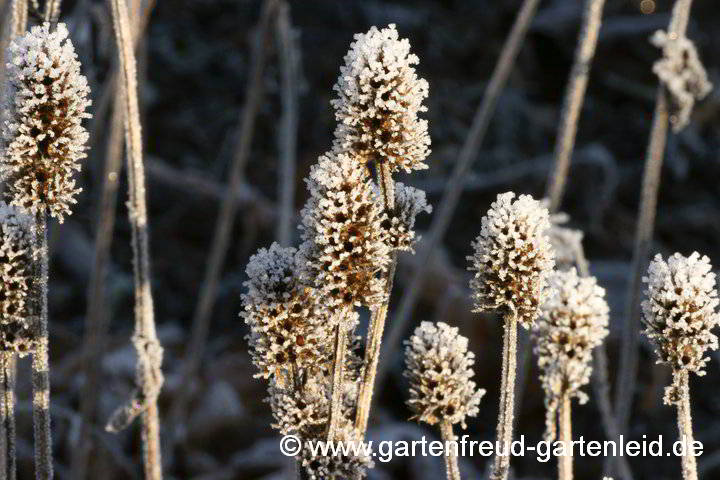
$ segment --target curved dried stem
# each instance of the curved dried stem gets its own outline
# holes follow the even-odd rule
[[[513,435],[514,403],[516,376],[517,336],[517,318],[512,314],[506,314],[504,318],[503,352],[502,365],[502,375],[500,389],[500,399],[498,420],[496,438],[499,448],[495,455],[490,476],[491,480],[506,480],[508,476],[510,463],[510,447]]]
[[[638,365],[640,302],[642,290],[642,278],[647,266],[654,228],[658,192],[669,124],[669,102],[665,88],[661,85],[658,89],[652,127],[646,156],[637,226],[635,236],[630,289],[628,297],[619,364],[624,367],[620,369],[616,384],[616,394],[615,403],[619,434],[623,434],[627,431],[635,388]],[[669,28],[669,35],[683,36],[687,28],[692,0],[676,0]]]
[[[390,352],[396,351],[404,334],[421,290],[427,271],[430,256],[435,247],[442,241],[458,203],[468,171],[482,143],[490,121],[513,66],[516,58],[537,8],[539,0],[524,0],[511,31],[503,47],[499,58],[491,77],[483,99],[475,115],[471,127],[449,181],[446,184],[443,195],[423,245],[419,250],[414,262],[415,268],[411,279],[401,298],[399,307],[394,317],[393,325],[385,341],[385,351]],[[386,361],[380,366],[375,383],[382,385],[389,371],[390,359],[386,354]]]

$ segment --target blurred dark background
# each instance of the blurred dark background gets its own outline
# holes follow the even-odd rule
[[[228,168],[237,147],[238,127],[248,80],[251,48],[262,2],[241,0],[159,0],[138,51],[144,140],[146,144],[156,317],[165,354],[166,385],[160,400],[163,414],[185,380],[177,371],[186,346]],[[521,1],[517,0],[376,1],[318,0],[290,2],[292,24],[299,38],[301,74],[295,208],[301,208],[306,196],[302,179],[316,159],[330,147],[335,120],[328,101],[353,34],[394,22],[420,59],[418,73],[430,83],[427,117],[433,143],[428,170],[401,180],[427,190],[431,203],[437,204]],[[488,390],[479,417],[469,422],[467,433],[475,440],[494,439],[500,371],[501,325],[495,318],[471,314],[465,260],[484,214],[496,194],[509,190],[543,196],[564,90],[572,61],[583,2],[579,0],[542,0],[477,158],[441,250],[435,257],[412,321],[442,320],[459,327],[477,356],[477,382]],[[585,231],[584,245],[594,273],[608,292],[612,315],[608,352],[612,380],[622,366],[617,363],[642,171],[657,83],[650,67],[659,54],[647,38],[668,23],[671,1],[607,0],[599,43],[579,127],[576,149],[562,210],[571,215],[571,226]],[[278,133],[281,110],[278,50],[271,36],[260,107],[245,179],[254,193],[241,202],[212,320],[210,340],[184,429],[185,437],[168,469],[168,478],[229,479],[289,478],[293,464],[277,450],[279,435],[271,429],[264,381],[254,379],[244,338],[247,328],[238,317],[245,263],[255,250],[274,241],[278,192]],[[78,424],[79,391],[83,381],[80,352],[100,183],[108,129],[107,115],[93,120],[92,150],[81,180],[85,190],[71,218],[53,228],[50,300],[55,442],[59,477],[64,478]],[[660,192],[653,251],[664,253],[699,251],[720,265],[720,98],[715,91],[696,107],[690,127],[669,139]],[[101,417],[105,419],[132,389],[134,354],[128,340],[133,326],[132,271],[124,178],[121,184],[108,285],[113,336],[102,361]],[[96,106],[116,54],[105,1],[65,1],[61,20],[67,21],[94,91]],[[644,342],[631,429],[633,439],[663,435],[666,443],[676,440],[675,408],[662,405],[662,390],[670,377]],[[704,442],[705,454],[698,459],[702,479],[720,478],[720,361],[715,353],[704,378],[692,377],[692,401],[696,439]],[[412,440],[438,433],[427,426],[409,423],[401,351],[391,352],[392,374],[378,390],[379,397],[371,417],[370,437],[375,440]],[[94,461],[103,466],[103,479],[139,477],[138,427],[116,438],[99,431]],[[688,34],[696,43],[712,82],[720,85],[720,10],[716,2],[696,1]],[[544,425],[542,394],[533,358],[515,430],[530,442],[540,441]],[[415,457],[377,463],[369,478],[434,479],[444,476],[442,459]],[[680,479],[679,458],[631,458],[636,479]],[[589,384],[590,403],[574,407],[574,435],[590,440],[605,440]],[[20,379],[21,478],[31,478],[31,444],[28,385]],[[540,463],[531,455],[511,461],[517,478],[554,478],[555,462]],[[602,458],[575,458],[577,479],[601,479]],[[468,479],[481,477],[488,459],[478,457],[461,460]],[[407,282],[409,258],[404,258],[397,276],[394,305]],[[420,232],[428,226],[431,216],[423,215],[418,222]]]

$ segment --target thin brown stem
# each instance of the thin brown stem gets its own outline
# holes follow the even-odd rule
[[[410,281],[402,296],[398,310],[394,317],[393,324],[385,343],[385,351],[390,352],[396,351],[404,334],[419,296],[426,275],[430,257],[434,249],[442,240],[446,232],[453,214],[456,208],[471,166],[484,139],[490,121],[497,105],[498,100],[504,88],[528,29],[538,6],[539,0],[524,0],[511,31],[504,45],[487,87],[484,97],[475,115],[471,127],[453,171],[450,179],[446,184],[442,197],[423,245],[419,250],[414,263],[415,267]],[[389,370],[391,356],[385,355],[386,359],[380,366],[375,383],[382,385]]]
[[[690,396],[689,387],[689,376],[687,370],[682,370],[673,375],[680,375],[679,387],[681,391],[681,399],[677,406],[678,427],[680,439],[685,445],[685,450],[681,459],[683,480],[698,480],[697,465],[696,458],[694,454],[694,438],[692,425]]]
[[[571,402],[569,393],[565,392],[562,396],[560,403],[559,414],[559,439],[565,447],[564,455],[559,456],[558,461],[558,480],[573,480],[572,433],[571,410]]]
[[[446,421],[442,421],[440,424],[441,435],[445,448],[444,456],[446,468],[446,476],[447,480],[461,480],[461,477],[458,464],[458,460],[456,448],[450,448],[455,440],[455,437],[453,431],[453,425]]]
[[[327,433],[327,441],[331,441],[335,440],[343,413],[342,411],[343,401],[343,391],[345,367],[348,340],[344,322],[341,321],[339,325],[335,328],[335,348],[332,372],[331,393],[331,397],[329,417]]]
[[[2,448],[0,450],[2,457],[2,478],[9,480],[15,480],[17,471],[16,446],[15,404],[14,391],[15,387],[16,361],[15,354],[11,352],[1,352],[0,357],[2,380],[1,378],[0,386],[2,390],[0,416],[0,423]]]
[[[646,269],[653,235],[659,186],[669,124],[668,98],[665,88],[661,85],[658,89],[654,117],[646,156],[637,226],[635,236],[630,287],[627,303],[620,358],[619,364],[624,367],[620,369],[616,384],[616,394],[615,403],[619,434],[623,434],[627,432],[635,388],[638,365],[640,302],[642,290],[642,277]],[[683,36],[687,28],[692,0],[677,0],[674,7],[669,29],[669,35]]]
[[[514,315],[509,313],[504,316],[503,353],[501,387],[501,392],[496,439],[499,450],[495,455],[490,476],[491,480],[504,480],[508,478],[510,462],[510,450],[513,434],[514,406],[514,395],[516,379],[517,333],[517,320]]]

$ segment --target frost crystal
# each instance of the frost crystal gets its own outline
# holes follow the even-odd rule
[[[80,160],[86,157],[85,151],[88,134],[81,124],[83,119],[91,116],[84,111],[91,103],[88,98],[90,91],[85,77],[80,74],[80,65],[64,24],[60,24],[51,32],[49,23],[45,23],[13,41],[8,50],[10,60],[7,66],[8,84],[4,92],[4,116],[2,124],[2,161],[0,165],[0,179],[7,184],[6,196],[13,205],[23,207],[33,214],[48,211],[62,222],[64,215],[71,213],[70,206],[76,202],[76,195],[82,190],[75,187],[74,172],[80,170]]]
[[[654,63],[653,70],[667,90],[671,98],[673,110],[671,121],[675,132],[682,130],[688,123],[695,101],[703,99],[712,89],[712,85],[708,80],[706,71],[702,64],[693,42],[684,36],[678,38],[664,31],[660,30],[655,32],[650,41],[654,45],[663,50],[663,57]]]
[[[269,249],[261,249],[251,257],[246,270],[249,279],[245,284],[249,291],[242,296],[244,310],[241,315],[252,330],[248,337],[253,361],[260,371],[258,375],[267,378],[274,374],[280,383],[294,369],[322,369],[332,356],[331,329],[327,310],[320,304],[314,292],[299,281],[296,265],[296,248],[282,248],[274,243]]]
[[[0,350],[18,353],[22,355],[27,353],[32,349],[34,325],[32,325],[31,305],[29,295],[32,282],[32,252],[31,235],[32,221],[28,216],[17,211],[17,209],[0,202],[0,275],[2,282],[0,286]]]
[[[383,224],[388,234],[388,239],[389,245],[393,250],[409,251],[413,251],[413,247],[417,239],[413,229],[416,217],[419,213],[424,212],[428,214],[432,212],[432,208],[427,202],[426,196],[424,191],[398,182],[395,186],[395,203],[394,207],[388,214],[388,218]]]
[[[535,342],[534,350],[542,373],[541,380],[545,393],[545,399],[548,415],[547,423],[549,439],[554,439],[556,409],[564,393],[578,398],[581,404],[586,402],[588,397],[579,389],[589,382],[592,369],[592,350],[601,344],[608,334],[609,309],[605,299],[605,290],[598,286],[595,277],[578,277],[575,267],[565,271],[556,271],[549,277],[549,283],[555,294],[547,299],[542,308],[542,313],[535,323],[533,331]]]
[[[477,311],[502,309],[511,312],[524,327],[529,328],[539,313],[540,307],[547,297],[547,279],[554,266],[554,256],[547,233],[550,227],[548,210],[529,195],[521,195],[514,201],[515,193],[510,192],[499,195],[482,221],[480,234],[473,244],[475,253],[467,259],[472,263],[468,270],[476,272],[470,283]]]
[[[647,284],[646,299],[642,304],[645,333],[655,345],[659,361],[670,365],[675,373],[685,370],[701,376],[705,374],[704,368],[708,360],[704,355],[707,349],[718,349],[718,338],[711,330],[720,322],[720,315],[717,311],[718,304],[715,277],[708,257],[695,252],[688,257],[676,253],[668,258],[667,262],[658,254],[649,265],[648,274],[643,280]],[[673,403],[677,396],[677,374],[673,385],[667,389],[665,399],[666,403]]]
[[[393,24],[382,30],[372,27],[366,34],[357,34],[348,54],[344,57],[345,65],[341,67],[338,81],[334,88],[338,94],[338,98],[332,101],[338,125],[336,129],[334,146],[336,150],[358,154],[357,160],[362,162],[375,161],[379,163],[388,162],[392,172],[401,169],[408,171],[428,168],[424,161],[429,154],[430,140],[427,121],[418,118],[418,113],[426,111],[422,103],[428,94],[428,83],[423,79],[418,78],[413,66],[419,62],[418,57],[410,52],[410,45],[407,39],[400,40]]]
[[[386,239],[387,234],[382,226],[386,216],[361,163],[351,155],[332,153],[320,157],[317,164],[313,166],[306,182],[311,196],[302,211],[302,238],[304,242],[300,249],[308,278],[322,294],[323,300],[332,307],[373,306],[384,299],[384,285],[377,275],[386,269],[389,262],[389,249]]]
[[[426,422],[432,425],[442,421],[447,421],[453,424],[460,422],[464,429],[466,416],[477,416],[480,400],[485,393],[485,389],[476,389],[476,384],[471,379],[473,375],[474,354],[468,351],[468,339],[458,334],[458,329],[441,322],[435,324],[424,320],[406,342],[406,362],[407,368],[404,374],[410,381],[410,399],[406,402],[415,415],[411,418]]]

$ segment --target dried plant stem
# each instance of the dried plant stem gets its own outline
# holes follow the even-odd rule
[[[453,425],[445,420],[440,423],[441,436],[446,448],[444,455],[446,467],[446,474],[447,480],[460,480],[461,478],[458,463],[457,452],[452,448],[447,448],[455,439],[453,431]]]
[[[244,169],[249,157],[251,143],[253,136],[256,116],[262,99],[263,84],[262,80],[267,51],[267,40],[271,20],[278,4],[275,0],[265,0],[258,24],[252,51],[250,75],[240,122],[238,146],[230,168],[229,180],[216,222],[214,234],[200,294],[194,314],[189,346],[186,352],[182,367],[185,386],[180,389],[173,404],[168,425],[168,437],[166,454],[171,454],[175,440],[176,424],[184,417],[191,386],[197,374],[207,341],[212,311],[220,276],[225,260],[238,204],[235,200],[236,192],[241,189],[244,182]]]
[[[6,58],[7,48],[14,37],[21,35],[25,32],[27,26],[28,16],[28,7],[27,0],[11,0],[5,12],[0,12],[7,16],[2,26],[2,37],[0,40],[0,85],[4,84],[5,80]],[[0,192],[2,191],[3,185],[0,183]]]
[[[502,374],[500,390],[500,400],[496,439],[500,449],[495,455],[490,476],[491,480],[506,480],[509,472],[510,458],[510,445],[512,441],[514,410],[514,397],[516,374],[517,336],[517,320],[514,315],[508,313],[504,317],[503,355],[502,362]]]
[[[677,406],[678,425],[680,440],[685,442],[685,451],[682,457],[682,468],[683,480],[698,480],[696,458],[694,454],[694,438],[692,426],[691,407],[689,388],[689,376],[687,370],[683,370],[674,374],[680,376],[679,386],[683,395]]]
[[[16,431],[14,411],[15,401],[14,395],[16,366],[16,359],[14,353],[10,352],[2,352],[0,355],[0,363],[2,378],[0,381],[0,387],[2,391],[1,403],[0,422],[2,448],[0,450],[0,455],[2,455],[2,463],[0,467],[2,472],[2,478],[9,480],[15,480],[17,471],[16,456]]]
[[[363,439],[367,430],[378,366],[381,348],[382,338],[388,313],[391,294],[397,262],[397,254],[392,252],[390,265],[384,277],[385,283],[385,297],[382,304],[372,309],[364,360],[365,369],[362,382],[359,387],[355,425],[361,439]],[[380,185],[386,209],[391,209],[395,205],[393,180],[388,164],[378,164],[377,168],[378,174],[378,184]]]
[[[549,208],[551,212],[556,212],[561,202],[565,186],[576,137],[578,122],[584,100],[592,62],[595,53],[605,0],[586,0],[583,21],[576,50],[575,57],[566,91],[555,148],[554,159],[554,165],[551,171],[546,195],[550,201]]]
[[[125,0],[110,0],[118,52],[121,77],[120,83],[123,89],[125,131],[129,190],[129,214],[131,226],[134,263],[135,309],[135,331],[132,338],[138,355],[138,397],[131,401],[132,405],[141,405],[141,409],[133,406],[130,410],[142,412],[142,434],[145,478],[149,480],[160,480],[162,475],[157,398],[160,392],[163,380],[161,368],[162,358],[162,348],[157,338],[154,316],[151,286],[149,240],[146,198],[146,189],[138,99],[133,37],[130,25],[128,10]]]
[[[298,47],[290,21],[289,5],[283,1],[278,10],[276,29],[276,36],[278,41],[281,75],[281,90],[282,112],[278,137],[279,155],[281,160],[279,212],[277,230],[277,241],[284,246],[290,246],[292,241],[292,226],[294,218],[294,209],[298,107]]]
[[[343,400],[343,391],[345,367],[348,340],[345,326],[342,321],[335,329],[335,351],[332,372],[331,395],[330,412],[328,424],[327,440],[332,441],[335,439],[340,423],[343,414],[342,410]]]
[[[654,117],[646,156],[637,226],[635,236],[630,289],[627,299],[625,320],[619,364],[623,366],[620,370],[617,378],[615,403],[619,434],[624,434],[627,430],[635,387],[638,364],[640,301],[642,290],[642,277],[647,266],[654,228],[658,192],[669,123],[668,97],[662,84],[658,89]],[[692,0],[676,0],[669,28],[669,35],[683,36],[687,28]]]
[[[446,184],[441,201],[434,216],[429,232],[425,237],[424,244],[419,250],[415,259],[415,268],[409,285],[405,289],[391,329],[385,343],[385,351],[390,352],[396,351],[404,334],[414,307],[418,299],[426,275],[430,257],[434,248],[442,241],[456,207],[471,165],[482,143],[491,118],[514,64],[540,0],[524,0],[511,31],[504,45],[488,85],[483,99],[478,109],[450,179]],[[378,372],[376,382],[382,385],[389,370],[390,358],[386,358]]]
[[[572,437],[571,408],[571,402],[569,394],[566,391],[562,396],[559,411],[559,440],[563,443],[566,453],[558,458],[558,480],[572,480],[573,476],[573,459],[571,447]]]
[[[57,23],[60,15],[61,5],[61,0],[46,0],[45,7],[45,11],[43,16],[45,22]]]
[[[47,240],[47,219],[45,213],[39,213],[37,217],[34,232],[34,244],[36,260],[36,274],[34,279],[37,308],[40,314],[36,335],[36,342],[32,356],[33,421],[34,427],[35,457],[35,472],[37,480],[47,480],[53,478],[52,444],[51,435],[50,398],[49,355],[48,304],[48,288],[49,256]]]
[[[73,451],[72,470],[72,478],[79,479],[86,478],[89,458],[92,446],[91,439],[91,432],[94,424],[98,402],[97,392],[101,373],[100,357],[105,347],[106,337],[110,319],[106,303],[106,280],[115,221],[115,211],[120,172],[122,168],[124,132],[123,121],[123,101],[121,96],[117,96],[111,121],[106,153],[102,190],[98,212],[93,264],[87,295],[88,306],[85,327],[86,331],[83,348],[83,369],[85,373],[85,379],[80,400],[81,419],[82,423],[77,447]]]

